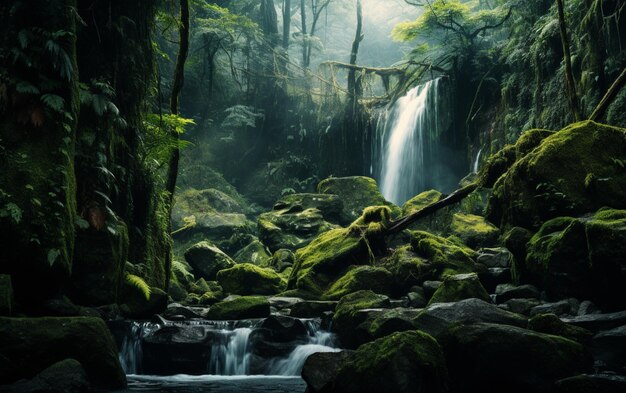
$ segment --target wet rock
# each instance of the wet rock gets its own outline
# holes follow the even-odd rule
[[[591,331],[596,332],[603,330],[608,330],[626,325],[626,311],[620,311],[620,312],[601,314],[592,314],[567,318],[563,318],[562,320],[567,323],[582,327]]]
[[[489,268],[511,268],[514,258],[513,254],[507,249],[503,247],[497,248],[482,248],[478,251],[477,262],[484,265]]]
[[[85,371],[80,363],[73,359],[66,359],[50,366],[30,380],[22,380],[12,385],[6,386],[0,386],[0,391],[8,393],[82,393],[90,390],[90,385]]]
[[[337,301],[311,301],[307,300],[293,305],[290,311],[290,316],[301,318],[318,318],[323,316],[327,312],[333,312],[337,305]]]
[[[357,313],[360,310],[374,308],[388,308],[390,305],[388,296],[375,294],[374,292],[367,290],[362,290],[342,297],[337,305],[333,319],[333,329],[337,332],[338,336],[342,343],[347,348],[354,348],[359,344],[353,334],[357,326],[363,322],[366,315]]]
[[[421,308],[426,307],[428,302],[425,295],[424,290],[420,287],[414,287],[411,292],[407,293],[408,303],[409,306],[415,308]]]
[[[564,323],[559,317],[554,314],[540,314],[534,316],[529,320],[528,329],[542,333],[550,334],[564,337],[585,345],[589,343],[593,335],[590,331],[576,326]]]
[[[286,283],[281,276],[276,273],[273,269],[267,268],[262,268],[252,264],[244,263],[219,271],[215,277],[225,292],[233,294],[248,295],[273,295],[278,293],[285,289]]]
[[[448,366],[452,383],[452,390],[459,393],[488,391],[492,392],[505,391],[511,393],[525,393],[529,392],[550,393],[553,383],[560,379],[586,371],[590,368],[591,362],[582,345],[565,338],[539,333],[513,326],[478,323],[471,325],[455,327],[449,330],[441,341]]]
[[[167,308],[161,315],[166,319],[173,320],[171,317],[176,316],[182,316],[187,319],[201,318],[201,315],[192,309],[177,303],[170,303]]]
[[[601,362],[603,369],[622,373],[626,372],[626,325],[624,325],[610,330],[598,332],[593,338],[591,349],[596,362]]]
[[[297,304],[304,301],[303,299],[295,297],[272,297],[268,299],[271,306],[276,308],[277,310],[290,309]]]
[[[496,296],[496,302],[499,304],[503,303],[511,299],[539,299],[541,294],[539,290],[535,287],[531,285],[523,285],[517,286],[510,284],[502,284],[497,287],[495,292]]]
[[[541,301],[536,299],[511,299],[498,306],[509,311],[519,314],[530,316],[530,312],[532,308],[541,304]]]
[[[366,343],[393,333],[402,331],[415,330],[412,320],[418,315],[419,310],[399,307],[398,308],[382,309],[366,309],[357,311],[354,320],[359,321],[363,321],[359,325],[355,326],[351,340],[358,345]]]
[[[487,291],[489,293],[494,293],[498,285],[510,283],[512,281],[511,270],[510,268],[499,268],[489,268],[485,271],[478,272],[479,278],[483,286]]]
[[[468,299],[453,303],[438,303],[430,305],[419,314],[413,321],[416,328],[434,336],[438,337],[449,328],[457,324],[470,324],[478,322],[484,322],[515,326],[520,327],[526,327],[527,323],[527,319],[515,314],[501,309],[494,305],[479,299]]]
[[[573,315],[577,315],[578,308],[579,304],[577,300],[572,298],[573,299],[567,299],[552,303],[546,303],[536,306],[531,309],[530,314],[532,316],[540,314],[555,314],[559,316]]]
[[[585,374],[571,377],[560,380],[555,383],[554,392],[559,393],[623,393],[626,389],[626,377],[612,374]]]
[[[285,249],[279,249],[272,255],[271,259],[267,262],[268,266],[273,268],[278,272],[282,272],[286,269],[293,266],[295,262],[295,256],[292,251]]]
[[[185,258],[194,270],[196,276],[204,278],[206,280],[215,280],[218,271],[229,268],[235,265],[237,263],[217,247],[206,241],[202,241],[189,248],[185,253]]]
[[[238,251],[234,256],[234,260],[239,263],[251,263],[255,265],[262,266],[266,266],[271,256],[264,245],[259,240],[254,240],[243,248]]]
[[[427,300],[431,299],[433,295],[442,284],[444,282],[440,281],[424,281],[423,286],[424,294]]]
[[[578,310],[578,314],[579,316],[591,314],[601,313],[601,312],[594,303],[588,300],[586,300],[582,302],[581,303]]]
[[[349,351],[342,351],[340,352],[335,352],[315,353],[309,356],[305,362],[302,372],[302,377],[307,384],[307,392],[312,393],[317,393],[326,392],[325,388],[335,379],[340,368],[349,355]]]

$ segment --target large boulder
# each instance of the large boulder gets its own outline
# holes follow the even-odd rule
[[[318,235],[336,227],[325,220],[321,211],[315,208],[304,209],[299,205],[295,205],[261,214],[258,219],[258,226],[259,236],[261,240],[272,252],[281,249],[295,250],[307,245]]]
[[[588,371],[591,366],[591,359],[581,344],[561,337],[539,333],[513,326],[479,323],[473,325],[454,327],[441,340],[452,382],[452,389],[456,392],[496,392],[500,391],[514,393],[547,393],[552,391],[552,385],[560,379]]]
[[[464,273],[469,273],[475,271],[475,263],[476,253],[465,245],[453,238],[445,238],[421,231],[411,232],[411,245],[412,249],[418,256],[427,260],[432,264],[432,279],[441,279],[449,275]]]
[[[270,313],[270,306],[269,302],[265,297],[257,296],[242,296],[231,300],[227,300],[213,305],[210,308],[206,316],[206,319],[213,320],[233,320],[259,318],[269,317]]]
[[[50,365],[70,358],[75,359],[83,366],[91,383],[97,386],[112,389],[120,389],[126,385],[126,378],[118,359],[118,352],[114,341],[106,325],[100,318],[84,317],[59,318],[55,317],[35,318],[8,318],[0,317],[0,350],[2,357],[7,360],[0,369],[0,383],[10,383],[23,378],[32,378]]]
[[[482,247],[489,247],[495,245],[498,239],[500,233],[499,229],[489,222],[483,217],[473,214],[453,213],[450,229],[451,234],[461,239],[464,243],[473,248]]]
[[[417,331],[398,332],[391,335],[363,345],[345,359],[341,365],[335,377],[319,391],[328,392],[354,393],[369,392],[392,393],[443,393],[448,391],[449,382],[447,369],[441,348],[435,339],[427,334]]]
[[[390,308],[390,302],[387,296],[376,294],[369,290],[361,290],[342,297],[336,307],[333,319],[333,329],[338,335],[343,345],[348,348],[354,348],[362,343],[353,334],[357,326],[363,322],[367,318],[367,314],[359,314],[358,311],[365,309],[386,308]]]
[[[626,130],[588,121],[573,124],[546,138],[535,148],[518,161],[496,182],[488,207],[488,217],[492,222],[506,226],[520,226],[528,228],[539,228],[543,222],[555,217],[577,215],[597,210],[605,205],[620,209],[626,208],[626,173],[623,169],[623,162],[626,162]]]
[[[341,214],[343,210],[343,202],[337,195],[325,194],[302,193],[298,194],[291,194],[283,196],[274,204],[273,210],[277,210],[291,209],[299,206],[301,210],[304,210],[313,208],[319,210],[325,220],[332,223],[339,223],[341,219]]]
[[[90,385],[85,371],[80,363],[74,359],[67,359],[56,363],[47,368],[30,380],[21,380],[10,386],[0,386],[0,391],[7,393],[82,393],[90,390]]]
[[[320,352],[314,353],[307,358],[302,369],[302,377],[306,383],[308,393],[319,393],[323,392],[325,387],[331,383],[336,377],[340,367],[349,355],[347,351],[339,352]]]
[[[185,259],[193,269],[196,276],[201,277],[207,280],[215,280],[218,271],[232,267],[237,263],[216,246],[206,241],[202,241],[189,248],[185,253]]]
[[[440,287],[435,292],[430,300],[429,304],[440,303],[454,302],[466,299],[473,298],[479,299],[488,302],[491,300],[489,295],[482,285],[476,273],[469,273],[467,274],[462,274],[447,276]]]
[[[602,209],[590,218],[579,219],[568,217],[559,217],[546,222],[528,243],[528,254],[522,270],[516,265],[516,276],[523,281],[535,284],[546,290],[549,296],[556,299],[571,297],[590,299],[602,307],[610,309],[626,309],[626,223],[626,210]]]
[[[241,249],[235,254],[233,258],[236,262],[241,263],[251,263],[255,265],[262,266],[266,266],[271,258],[272,257],[268,251],[264,244],[257,240],[254,240]]]
[[[484,322],[523,327],[527,327],[527,319],[521,316],[501,309],[494,305],[479,299],[472,298],[452,303],[437,303],[430,305],[419,314],[413,321],[417,329],[424,331],[436,337],[440,337],[443,333],[453,326],[461,324],[470,324],[478,322]]]
[[[406,294],[410,288],[416,285],[422,285],[424,281],[432,279],[433,267],[432,263],[416,254],[410,245],[397,248],[390,257],[383,261],[382,266],[388,270],[392,274],[397,291],[401,294]]]
[[[383,267],[367,266],[355,266],[351,268],[328,289],[324,294],[324,298],[330,300],[338,300],[345,295],[361,290],[371,290],[376,293],[390,295],[393,290],[393,277],[391,273]]]
[[[397,216],[401,214],[401,209],[385,199],[379,190],[375,180],[369,177],[355,176],[354,177],[328,178],[319,183],[317,189],[319,193],[337,195],[341,201],[343,205],[342,223],[347,224],[357,219],[365,208],[369,206],[379,206],[383,205],[391,207],[393,215]]]
[[[282,278],[273,269],[260,267],[249,263],[238,264],[228,269],[220,270],[217,274],[216,279],[225,291],[230,294],[247,295],[272,295],[281,292],[284,288],[286,284]]]

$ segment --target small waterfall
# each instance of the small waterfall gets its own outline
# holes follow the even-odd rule
[[[452,180],[446,157],[440,149],[440,134],[447,126],[450,116],[448,112],[446,89],[440,77],[411,89],[405,96],[400,98],[378,118],[375,136],[372,141],[372,147],[370,171],[377,179],[385,198],[399,205],[428,188],[435,188],[445,191],[450,188],[448,183],[455,184],[458,179]]]
[[[234,376],[244,376],[252,374],[278,376],[299,376],[307,357],[316,352],[333,352],[340,351],[336,347],[334,334],[321,329],[321,319],[302,319],[298,322],[304,324],[307,333],[294,337],[294,341],[283,344],[288,350],[287,355],[272,355],[268,357],[258,353],[255,340],[251,336],[258,329],[262,329],[262,320],[224,321],[207,321],[197,320],[181,322],[166,322],[162,324],[131,322],[120,348],[119,359],[126,374],[133,375],[150,373],[149,361],[144,362],[144,356],[148,356],[147,350],[142,349],[145,340],[164,344],[163,338],[154,339],[154,337],[169,337],[166,342],[176,345],[191,340],[199,345],[193,349],[187,349],[184,355],[158,352],[159,364],[166,360],[162,356],[175,356],[169,360],[179,362],[181,355],[197,361],[202,358],[206,359],[202,369],[194,372],[187,372],[192,374],[205,373],[209,375]],[[190,355],[189,351],[203,354],[200,356]],[[151,353],[154,362],[154,346]],[[185,369],[171,374],[184,372]],[[161,370],[156,373],[163,375]],[[166,368],[166,373],[171,369]]]
[[[209,373],[216,375],[245,375],[249,373],[250,358],[249,343],[249,338],[252,328],[239,328],[232,331],[222,329],[221,334],[212,347],[209,368]]]
[[[479,169],[480,159],[482,151],[482,147],[478,152],[475,160],[473,164],[473,173],[478,173]]]

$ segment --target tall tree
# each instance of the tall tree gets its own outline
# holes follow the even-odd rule
[[[362,20],[362,5],[361,0],[357,0],[357,26],[354,40],[352,46],[349,64],[352,65],[356,65],[360,44],[364,37],[362,33],[362,29],[363,25]],[[357,99],[359,94],[360,94],[358,84],[356,78],[356,68],[350,68],[348,75],[348,92],[350,95],[350,101],[354,103]]]
[[[572,113],[576,121],[580,121],[582,119],[579,106],[579,102],[574,78],[572,69],[570,47],[569,37],[568,37],[565,17],[564,8],[564,0],[557,0],[559,22],[561,39],[563,50],[565,65],[565,76],[569,102]]]
[[[283,7],[282,11],[283,15],[283,31],[282,44],[285,49],[289,48],[290,37],[291,21],[291,0],[283,0]]]
[[[178,115],[179,111],[179,96],[184,84],[184,70],[189,48],[189,4],[188,0],[180,0],[180,15],[179,38],[179,49],[174,74],[174,79],[170,103],[170,111],[172,115]],[[166,191],[169,192],[170,203],[170,215],[177,181],[180,156],[180,150],[178,146],[174,148],[169,164],[166,182]],[[179,134],[174,128],[171,132],[175,141],[179,141]]]

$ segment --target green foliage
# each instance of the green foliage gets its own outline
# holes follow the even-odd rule
[[[144,150],[144,162],[150,167],[158,169],[167,163],[172,153],[176,149],[182,149],[190,145],[190,142],[173,137],[172,132],[182,135],[189,126],[195,125],[195,121],[177,115],[167,114],[149,114],[145,116],[143,124],[145,129]]]
[[[136,275],[126,273],[126,281],[129,285],[138,289],[142,294],[146,300],[149,300],[151,295],[151,289],[144,279]]]
[[[126,128],[127,124],[121,115],[119,110],[113,101],[115,98],[115,92],[113,88],[108,82],[96,80],[92,80],[89,84],[82,83],[79,85],[80,91],[80,100],[82,108],[91,110],[96,116],[110,119],[113,123],[113,124],[121,128]]]
[[[252,127],[253,129],[256,125],[257,120],[261,119],[265,116],[261,113],[256,111],[254,107],[243,105],[236,105],[226,109],[227,116],[222,123],[222,127],[229,128]]]
[[[0,218],[10,217],[15,224],[19,224],[22,219],[23,212],[21,208],[14,203],[10,202],[6,204],[5,203],[4,207],[0,208]]]

